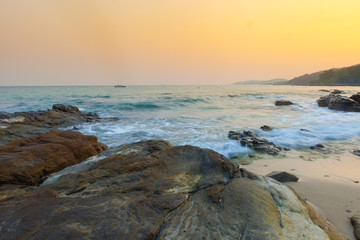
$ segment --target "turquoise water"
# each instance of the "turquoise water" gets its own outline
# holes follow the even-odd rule
[[[360,132],[359,122],[360,118],[360,113],[345,113],[317,107],[316,100],[321,96],[327,94],[317,90],[325,87],[278,86],[199,86],[163,86],[128,86],[124,88],[116,88],[109,86],[33,87],[0,87],[0,111],[12,112],[49,109],[56,103],[75,105],[82,111],[97,113],[104,117],[118,117],[119,121],[113,122],[85,123],[77,126],[82,133],[96,135],[101,141],[110,146],[153,138],[169,140],[173,145],[183,145],[188,144],[212,149],[227,156],[251,151],[234,141],[227,139],[228,130],[254,129],[260,133],[266,138],[280,145],[297,148],[312,146],[318,143],[329,144],[359,144]],[[280,99],[285,99],[295,102],[294,106],[275,107],[274,102]],[[342,88],[348,94],[359,92],[360,88],[354,87]],[[265,132],[258,129],[265,124],[273,127],[275,131]],[[311,132],[299,131],[305,128]]]

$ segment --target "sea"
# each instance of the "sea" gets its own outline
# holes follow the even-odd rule
[[[277,145],[299,150],[306,149],[317,144],[336,146],[350,150],[357,147],[360,142],[360,113],[341,112],[318,107],[316,101],[319,97],[329,94],[318,90],[326,89],[331,91],[334,87],[289,86],[275,85],[235,85],[213,86],[180,86],[160,85],[158,86],[127,86],[123,88],[116,88],[112,86],[42,86],[20,87],[0,87],[0,111],[11,112],[46,110],[58,103],[77,106],[81,111],[98,113],[101,117],[117,117],[118,121],[105,121],[86,123],[76,125],[80,132],[90,135],[96,135],[100,141],[112,147],[127,143],[150,139],[160,139],[167,140],[174,145],[191,145],[214,150],[228,157],[249,153],[253,151],[237,141],[228,139],[228,132],[249,129],[255,130],[265,138]],[[345,91],[345,96],[360,92],[360,87],[336,87]],[[275,106],[275,100],[291,100],[295,105],[287,106]],[[266,133],[259,128],[265,124],[274,129]],[[73,129],[70,127],[63,129]]]

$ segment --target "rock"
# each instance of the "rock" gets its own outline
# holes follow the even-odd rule
[[[359,103],[360,103],[360,92],[358,93],[353,95],[349,98],[351,99]]]
[[[311,146],[310,149],[315,150],[322,149],[326,147],[322,144],[316,144],[315,146]]]
[[[300,129],[300,131],[307,132],[311,132],[309,130],[305,129]]]
[[[333,94],[328,94],[330,95],[320,97],[317,101],[319,107],[328,107],[331,99],[336,96]]]
[[[273,143],[263,138],[245,137],[243,138],[241,138],[240,143],[244,146],[248,146],[248,147],[257,151],[263,152],[267,153],[271,155],[275,155],[279,153],[282,150]]]
[[[235,140],[239,140],[240,138],[240,132],[230,131],[229,130],[228,137],[229,138]]]
[[[84,135],[78,132],[68,131],[53,131],[43,134],[37,135],[27,138],[18,139],[5,145],[0,145],[0,184],[10,183],[11,184],[36,185],[42,182],[45,177],[66,167],[77,163],[106,149],[106,146],[98,142],[97,137]]]
[[[292,105],[294,104],[290,101],[286,100],[279,100],[275,102],[275,106],[283,106]]]
[[[101,160],[86,171],[64,175],[32,191],[0,201],[0,238],[5,239],[182,239],[326,239],[345,239],[324,219],[319,216],[287,186],[265,177],[256,175],[243,169],[239,169],[237,165],[214,151],[190,146],[171,146],[168,142],[152,140],[127,145],[118,153]]]
[[[350,112],[360,112],[360,103],[357,102],[352,99],[338,95],[336,95],[336,97],[331,98],[330,102],[329,103],[328,108],[332,110],[336,110]]]
[[[317,100],[318,106],[321,107],[327,107],[332,110],[336,110],[350,112],[360,112],[360,103],[350,98],[339,95],[333,94],[329,94],[331,95],[324,96]],[[357,99],[357,96],[353,97],[353,98]]]
[[[354,231],[354,235],[357,240],[360,240],[360,214],[359,214],[352,216],[350,220],[352,225],[353,225]]]
[[[266,175],[266,176],[274,179],[278,181],[283,183],[286,182],[296,182],[298,181],[298,177],[295,176],[295,175],[285,172],[274,171]]]
[[[55,104],[52,109],[45,111],[32,111],[28,112],[6,113],[2,112],[0,115],[0,136],[0,144],[4,144],[22,137],[28,137],[37,134],[48,132],[52,130],[56,130],[60,127],[67,127],[86,122],[105,120],[101,118],[95,113],[86,113],[82,112],[75,106],[59,104]],[[113,118],[109,118],[108,120],[116,120]]]
[[[335,94],[344,94],[345,92],[341,90],[335,89],[330,93]]]
[[[253,130],[244,130],[241,132],[229,131],[228,136],[228,138],[235,140],[238,140],[242,138],[249,137],[253,138],[258,137],[260,137],[260,135]]]
[[[264,125],[260,127],[263,131],[272,131],[272,128],[266,125]]]
[[[317,91],[327,92],[331,92],[330,91],[325,89],[321,89]]]
[[[59,104],[54,104],[52,108],[54,110],[56,110],[62,112],[77,114],[81,114],[80,110],[75,106]]]
[[[354,150],[353,153],[354,154],[358,156],[360,156],[360,150]]]
[[[273,143],[263,138],[260,138],[260,134],[259,134],[252,130],[243,130],[243,132],[240,132],[230,131],[228,135],[229,138],[235,140],[239,140],[241,145],[246,146],[257,151],[264,152],[269,154],[274,155],[278,154],[281,150],[281,147],[277,146]]]

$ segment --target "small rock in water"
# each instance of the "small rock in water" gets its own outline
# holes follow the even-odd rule
[[[285,172],[274,171],[266,175],[266,176],[274,179],[278,181],[283,183],[286,182],[296,182],[298,181],[298,177],[295,176],[295,175]]]
[[[309,130],[305,129],[300,129],[300,131],[307,132],[311,132]]]
[[[264,125],[260,127],[263,131],[272,131],[272,128],[266,125]]]
[[[310,149],[314,150],[326,148],[325,147],[323,144],[316,144],[315,146],[311,146]]]
[[[330,91],[325,89],[321,89],[317,91],[327,92],[331,92]]]
[[[359,183],[359,181],[354,181],[354,183]]]
[[[275,106],[285,106],[292,105],[294,104],[290,101],[286,100],[279,100],[275,102]]]

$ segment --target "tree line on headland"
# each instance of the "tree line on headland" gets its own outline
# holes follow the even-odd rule
[[[282,85],[299,85],[308,86],[306,85],[313,86],[360,86],[360,64],[358,64],[353,66],[341,68],[334,68],[313,73],[309,74],[305,74],[294,78],[290,80],[278,79],[271,80],[267,81],[250,81],[254,84]],[[235,85],[244,84],[250,84],[246,82],[236,82]]]

